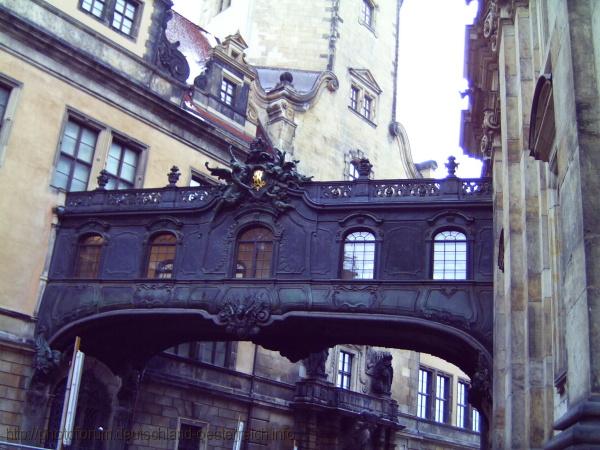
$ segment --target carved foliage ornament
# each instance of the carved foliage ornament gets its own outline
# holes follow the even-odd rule
[[[265,325],[268,321],[271,315],[271,305],[264,301],[258,301],[254,298],[247,298],[245,302],[236,302],[228,301],[223,304],[218,314],[218,323],[225,326],[228,333],[236,335],[240,339],[246,339],[251,336],[258,334],[260,327]]]
[[[231,162],[231,169],[212,168],[205,164],[210,173],[226,182],[217,195],[218,199],[217,210],[224,207],[234,207],[243,202],[254,202],[270,204],[280,213],[292,207],[288,199],[289,190],[298,190],[301,183],[310,181],[311,177],[306,177],[298,173],[296,169],[297,160],[286,161],[286,153],[276,149],[276,156],[268,151],[265,142],[259,138],[250,144],[250,151],[245,162],[236,159],[230,146]]]

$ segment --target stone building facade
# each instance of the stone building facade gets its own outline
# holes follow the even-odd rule
[[[493,408],[490,437],[492,448],[598,448],[600,423],[598,417],[598,290],[597,216],[599,209],[597,192],[599,159],[600,101],[600,4],[594,0],[566,1],[535,0],[525,1],[480,1],[478,19],[468,31],[467,75],[470,83],[471,108],[464,116],[463,147],[485,160],[485,169],[494,179],[494,239],[497,261],[494,271],[495,301]]]
[[[172,11],[170,1],[29,0],[0,2],[0,120],[0,231],[6,242],[0,249],[5,264],[0,272],[0,437],[51,448],[57,440],[46,432],[57,430],[69,359],[46,344],[39,309],[46,288],[67,191],[94,190],[103,179],[108,188],[154,188],[172,184],[171,175],[179,185],[204,186],[216,183],[204,165],[226,167],[233,156],[247,155],[256,137],[300,160],[299,170],[320,180],[357,179],[357,161],[367,156],[373,165],[372,178],[421,178],[412,161],[408,139],[395,114],[398,16],[401,2],[307,2],[296,13],[305,18],[294,33],[281,29],[283,18],[298,5],[290,3],[254,2],[252,14],[243,11],[251,3],[234,0],[215,17],[226,2],[207,3],[206,21],[228,21],[236,27],[219,39]],[[86,359],[76,426],[91,430],[111,423],[113,429],[138,430],[137,435],[115,436],[104,442],[76,439],[72,448],[186,448],[177,431],[228,430],[196,444],[205,448],[294,448],[294,415],[292,406],[298,383],[307,377],[306,364],[294,363],[250,342],[181,342],[153,358],[144,368],[124,367],[116,373],[98,358]],[[397,401],[401,426],[395,433],[396,448],[478,448],[480,435],[457,425],[459,384],[468,385],[468,375],[456,367],[425,353],[392,350],[394,374],[390,397]],[[385,349],[352,344],[333,347],[325,363],[327,379],[335,386],[341,354],[352,355],[353,372],[349,391],[360,393],[357,398],[372,402],[371,353]],[[453,388],[445,423],[417,416],[419,367],[444,375]],[[247,429],[284,433],[275,438],[258,434],[237,443],[235,432],[242,422]],[[89,227],[103,227],[101,219]]]

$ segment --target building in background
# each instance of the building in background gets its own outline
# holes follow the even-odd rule
[[[492,448],[597,448],[600,423],[598,412],[599,373],[597,332],[599,300],[597,286],[599,257],[597,249],[598,182],[600,126],[600,3],[590,0],[573,2],[532,0],[523,2],[487,0],[480,2],[476,23],[468,29],[466,74],[470,82],[471,108],[464,115],[463,145],[471,154],[484,159],[484,169],[494,180],[494,243],[497,263],[494,268],[495,300],[493,407],[490,436]]]
[[[205,167],[225,167],[249,155],[258,137],[272,153],[275,146],[299,161],[298,170],[319,180],[360,180],[360,161],[371,160],[370,178],[419,179],[421,175],[412,161],[406,132],[396,120],[397,27],[401,2],[373,2],[369,0],[308,2],[299,7],[297,2],[206,2],[205,29],[220,20],[233,26],[221,40],[171,10],[170,1],[35,0],[0,4],[1,35],[0,54],[0,185],[1,233],[6,242],[0,249],[5,264],[0,272],[0,361],[0,423],[3,439],[17,439],[47,447],[54,447],[57,435],[16,433],[58,429],[69,357],[58,355],[47,343],[48,321],[78,313],[76,306],[41,310],[42,299],[52,295],[46,284],[56,279],[81,280],[82,289],[100,273],[113,281],[134,268],[149,286],[173,277],[175,248],[189,245],[149,227],[147,266],[132,268],[125,250],[131,241],[126,232],[111,240],[104,237],[114,216],[100,215],[81,225],[77,242],[68,244],[60,237],[61,213],[83,204],[68,204],[67,193],[104,189],[125,190],[112,196],[110,205],[154,205],[160,199],[135,190],[178,185],[193,186],[188,201],[218,182]],[[250,429],[295,430],[297,388],[307,377],[308,362],[294,363],[249,341],[191,341],[186,343],[164,342],[165,353],[158,354],[142,368],[122,362],[117,371],[98,358],[86,358],[76,424],[79,429],[139,430],[159,437],[146,439],[145,434],[102,441],[76,437],[74,448],[254,448],[262,438],[200,440],[197,431]],[[478,448],[479,417],[467,402],[468,376],[453,365],[428,354],[352,344],[332,347],[318,376],[331,389],[358,393],[347,398],[384,405],[396,403],[399,411],[393,444],[406,448]],[[390,397],[382,397],[374,369],[388,352],[392,354],[393,378]],[[269,448],[291,449],[295,446],[293,434],[269,441]],[[59,263],[68,254],[77,264]],[[297,28],[287,27],[292,14]],[[343,189],[329,193],[345,197]],[[356,437],[369,428],[360,425]],[[176,327],[175,321],[158,328]],[[164,436],[168,429],[180,432]]]

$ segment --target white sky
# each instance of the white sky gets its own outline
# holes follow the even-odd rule
[[[460,165],[456,174],[461,177],[479,177],[481,169],[481,162],[465,157],[459,145],[461,110],[468,107],[468,98],[462,99],[460,95],[468,86],[463,74],[465,26],[473,21],[478,8],[476,0],[467,6],[465,0],[405,0],[401,9],[400,28],[399,71],[397,116],[407,131],[415,163],[432,159],[438,162],[437,176],[442,177],[447,173],[444,163],[449,155],[455,155]]]
[[[406,129],[411,147],[414,161],[419,162],[433,159],[438,162],[437,177],[444,177],[447,172],[444,164],[450,155],[456,156],[460,165],[457,171],[459,177],[479,177],[481,168],[480,161],[466,157],[459,146],[461,110],[467,107],[468,98],[461,99],[460,92],[468,88],[463,76],[465,25],[473,22],[477,9],[477,0],[467,5],[465,0],[405,0],[401,9],[400,27],[399,72],[397,117]],[[197,16],[201,0],[174,0],[174,9],[193,21]]]

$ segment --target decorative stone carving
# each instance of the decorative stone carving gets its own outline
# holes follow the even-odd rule
[[[330,349],[326,349],[319,352],[311,353],[303,362],[307,372],[307,377],[315,378],[327,379],[326,367],[326,363]]]
[[[357,171],[359,175],[359,179],[368,179],[371,173],[372,168],[373,166],[370,162],[368,158],[360,158],[355,164]]]
[[[254,298],[247,298],[245,303],[236,303],[229,301],[223,304],[218,314],[218,323],[225,326],[228,333],[235,334],[241,341],[249,337],[258,334],[260,327],[267,323],[271,315],[271,306],[266,302],[259,302]]]
[[[371,389],[375,394],[384,395],[391,395],[391,386],[393,378],[392,356],[390,352],[370,350],[368,356],[367,368],[366,373],[372,377]]]
[[[166,10],[163,18],[162,29],[157,47],[156,58],[156,64],[162,69],[169,73],[172,77],[181,82],[185,82],[190,74],[190,68],[186,58],[178,49],[180,43],[179,41],[172,43],[166,38],[166,28],[173,15],[172,10]]]
[[[456,178],[455,172],[459,165],[460,164],[455,162],[456,158],[453,156],[448,156],[448,162],[444,164],[448,170],[448,174],[447,177],[450,178]]]
[[[377,426],[376,422],[377,418],[372,413],[364,412],[354,421],[352,429],[348,432],[347,439],[344,446],[344,450],[370,450],[374,449],[374,433]]]
[[[210,168],[207,161],[205,165],[212,175],[226,182],[217,195],[218,199],[216,210],[226,207],[233,207],[243,202],[259,202],[272,205],[279,213],[293,207],[288,200],[288,194],[290,190],[298,190],[301,183],[310,181],[312,177],[306,177],[298,173],[296,169],[297,160],[286,161],[286,153],[275,149],[276,156],[269,152],[266,143],[258,137],[250,146],[250,150],[245,163],[236,159],[230,147],[231,161],[231,169],[215,168]]]
[[[488,364],[484,354],[480,353],[478,357],[477,369],[471,380],[471,385],[469,391],[469,396],[472,403],[478,406],[486,405],[491,405],[492,397],[492,383],[491,376]]]
[[[34,378],[39,379],[46,378],[60,365],[62,357],[61,352],[56,350],[52,350],[45,338],[44,334],[40,333],[35,340],[34,372]]]
[[[102,169],[97,179],[98,186],[97,189],[100,190],[105,190],[105,186],[106,186],[109,180],[108,171],[104,169]]]
[[[499,15],[498,6],[496,0],[491,0],[489,4],[488,10],[483,24],[483,34],[485,38],[489,40],[492,51],[495,52],[497,51],[498,36],[499,20]]]
[[[166,175],[168,175],[168,180],[169,182],[168,187],[176,187],[176,184],[179,179],[181,175],[181,174],[178,167],[174,165],[174,166],[171,167],[170,172]]]

